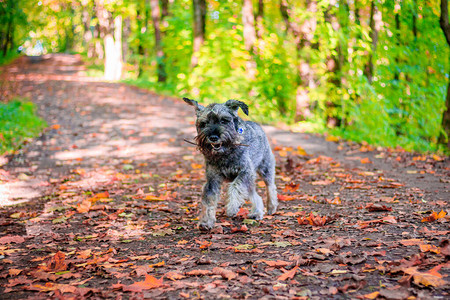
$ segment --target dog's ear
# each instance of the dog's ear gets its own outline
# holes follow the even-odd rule
[[[192,106],[194,106],[195,110],[197,111],[201,111],[205,108],[201,105],[197,103],[199,102],[196,101],[185,97],[185,98],[182,99],[188,104]]]
[[[225,104],[225,106],[229,107],[232,110],[237,112],[238,108],[240,107],[245,114],[248,115],[249,113],[248,107],[244,102],[236,100],[230,99]]]

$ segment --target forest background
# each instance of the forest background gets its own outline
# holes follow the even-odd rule
[[[243,100],[251,106],[251,119],[261,122],[290,125],[293,130],[323,132],[359,142],[418,151],[445,151],[449,145],[450,121],[450,90],[448,85],[450,68],[450,31],[447,0],[219,0],[0,0],[0,48],[3,63],[18,55],[18,49],[28,55],[37,56],[52,52],[80,53],[91,66],[90,74],[103,76],[107,80],[120,80],[161,93],[194,98],[204,103],[219,102],[232,98]],[[6,113],[11,109],[4,106],[0,113]]]

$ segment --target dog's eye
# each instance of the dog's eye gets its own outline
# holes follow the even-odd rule
[[[221,124],[227,124],[231,121],[228,119],[221,119],[220,123],[221,121]]]

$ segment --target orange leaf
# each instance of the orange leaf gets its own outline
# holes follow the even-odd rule
[[[151,201],[164,201],[164,199],[163,199],[160,197],[159,197],[152,195],[147,195],[144,199],[144,200]]]
[[[165,265],[165,262],[163,261],[153,264],[151,264],[147,267],[153,268],[156,267],[160,267]]]
[[[277,194],[278,200],[283,201],[290,201],[295,200],[296,197],[295,196],[285,195],[278,194],[278,196]]]
[[[313,213],[310,213],[309,217],[306,218],[310,225],[315,226],[324,226],[327,221],[327,217],[325,216],[322,217],[318,215],[314,215]]]
[[[47,263],[43,268],[44,270],[53,272],[57,272],[64,271],[67,269],[67,265],[65,262],[65,255],[63,252],[59,251],[47,262]]]
[[[359,161],[363,164],[368,164],[372,163],[369,158],[368,159],[367,157],[362,159]]]
[[[369,294],[363,295],[364,299],[376,299],[380,293],[377,291]]]
[[[275,261],[265,260],[260,260],[257,262],[263,262],[267,264],[268,266],[273,267],[283,267],[287,266],[291,264],[291,262],[284,261],[280,260]]]
[[[237,274],[234,272],[230,270],[224,268],[218,267],[213,268],[213,273],[217,275],[221,275],[224,278],[228,280],[231,280],[237,277]]]
[[[191,166],[193,169],[199,169],[203,168],[203,165],[201,164],[192,163]]]
[[[277,280],[282,281],[289,279],[292,279],[295,275],[297,271],[298,267],[299,266],[295,266],[295,267],[279,276]]]
[[[280,152],[279,150],[279,155],[282,157],[286,157],[288,153],[286,152],[288,151],[282,150]]]
[[[423,222],[432,222],[438,219],[444,218],[445,217],[447,213],[444,211],[442,209],[440,213],[439,211],[439,215],[437,212],[433,211],[432,212],[429,216],[423,218],[422,221]]]
[[[199,270],[192,270],[185,273],[186,275],[191,276],[200,276],[211,275],[211,271],[209,270],[197,269]]]
[[[441,212],[439,212],[438,216],[437,214],[437,219],[439,219],[444,218],[447,214],[445,211],[441,210]]]
[[[88,199],[86,200],[89,200],[92,204],[96,204],[94,203],[101,199],[109,198],[109,193],[107,192],[101,192],[103,193],[98,193],[96,194],[92,197]]]
[[[82,202],[77,205],[77,211],[80,213],[84,213],[89,212],[92,206],[92,202],[88,199],[84,199]]]
[[[437,247],[433,245],[424,244],[420,244],[422,245],[419,245],[421,252],[432,252],[438,254],[441,252],[440,249],[441,251],[440,247]]]
[[[292,193],[298,190],[300,185],[301,184],[296,184],[293,182],[288,183],[290,184],[286,184],[284,190],[283,188],[283,192],[287,193],[288,192],[292,192]]]
[[[89,249],[82,251],[78,252],[78,257],[82,259],[86,259],[90,257],[91,255],[92,250],[90,249]]]
[[[249,212],[248,209],[241,207],[238,212],[236,216],[238,216],[246,218]]]
[[[159,279],[156,278],[150,275],[145,275],[145,279],[144,281],[136,282],[128,286],[123,286],[123,291],[128,291],[139,292],[143,290],[157,288],[163,285],[163,276]]]
[[[185,278],[185,276],[179,273],[172,271],[171,271],[167,273],[163,276],[165,277],[169,279],[170,280],[174,280],[172,281],[179,280]]]
[[[15,276],[19,275],[22,271],[23,270],[17,269],[11,268],[13,269],[9,269],[8,271],[10,276]]]
[[[310,183],[313,185],[329,185],[333,183],[334,181],[334,180],[332,181],[327,179],[325,180],[320,180],[312,182]]]

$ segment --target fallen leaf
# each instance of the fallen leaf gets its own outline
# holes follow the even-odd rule
[[[376,299],[380,293],[377,291],[372,293],[364,295],[363,294],[363,298],[366,299]]]
[[[46,271],[54,272],[58,272],[65,271],[67,268],[67,264],[65,261],[65,257],[66,257],[64,253],[60,251],[58,251],[46,264],[43,268]]]
[[[414,283],[417,285],[422,284],[420,285],[438,287],[448,284],[447,283],[446,281],[442,279],[442,275],[437,271],[443,266],[438,266],[426,272],[421,272],[417,270],[419,268],[415,267],[412,267],[404,269],[403,270],[404,273],[410,275],[413,279]]]
[[[441,210],[442,211],[438,213],[434,211],[428,216],[423,218],[422,221],[423,222],[432,222],[438,219],[444,218],[445,217],[447,213],[445,211]]]
[[[178,280],[185,278],[186,278],[183,274],[172,271],[171,271],[167,273],[163,276],[166,277],[168,279],[173,281]]]
[[[288,271],[287,271],[278,277],[277,280],[282,281],[284,281],[288,279],[292,279],[295,275],[297,271],[298,267],[299,266],[295,266],[295,267]]]
[[[419,245],[421,252],[432,252],[438,254],[441,252],[441,248],[433,245],[425,244],[421,244]]]
[[[185,271],[185,275],[192,276],[203,276],[210,275],[213,273],[209,270],[203,269],[199,269],[197,270],[193,270],[186,272]]]
[[[137,292],[141,292],[143,290],[157,288],[163,285],[163,276],[159,279],[156,278],[150,275],[145,275],[145,279],[144,281],[136,282],[130,285],[123,285],[122,289],[125,291]]]
[[[370,203],[366,205],[365,209],[369,211],[370,212],[375,212],[388,211],[392,211],[392,208],[388,207],[385,205]]]
[[[284,189],[283,190],[284,193],[291,192],[291,193],[296,192],[299,188],[300,184],[296,184],[293,182],[288,183],[290,184],[286,184]]]
[[[0,238],[0,245],[14,243],[22,243],[26,240],[21,236],[15,236],[7,235],[9,236],[4,236]]]
[[[275,261],[267,260],[259,260],[255,263],[262,262],[266,264],[271,267],[275,267],[277,268],[281,267],[285,267],[293,263],[291,263],[291,262],[279,260]]]
[[[231,280],[237,277],[237,274],[234,272],[230,270],[224,268],[218,267],[214,267],[216,268],[213,268],[212,272],[217,275],[221,275],[224,278],[228,280]]]

